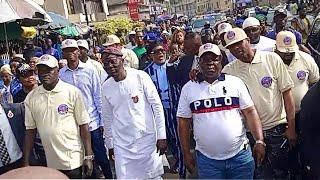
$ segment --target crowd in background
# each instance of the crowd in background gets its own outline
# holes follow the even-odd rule
[[[286,22],[288,15],[288,9],[276,9],[273,20],[274,24],[272,28],[267,28],[265,15],[261,12],[255,17],[230,17],[213,24],[206,22],[200,33],[195,32],[188,24],[178,25],[172,20],[162,20],[149,29],[134,29],[128,33],[126,45],[115,35],[107,36],[106,42],[100,46],[92,46],[90,39],[72,39],[57,35],[55,39],[33,40],[26,42],[22,51],[11,52],[11,57],[2,52],[0,74],[1,79],[0,90],[1,114],[0,139],[0,174],[22,166],[37,165],[50,167],[58,170],[70,178],[122,178],[130,179],[161,178],[164,172],[162,155],[167,155],[169,162],[169,173],[179,174],[179,178],[238,179],[288,179],[319,179],[320,161],[318,154],[319,141],[317,108],[319,104],[319,69],[305,44],[312,23],[306,18],[306,8],[296,8],[292,3],[289,10],[299,16],[292,21],[292,27],[288,27]],[[109,163],[114,160],[115,172]]]

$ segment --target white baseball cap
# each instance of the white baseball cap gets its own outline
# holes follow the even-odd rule
[[[218,25],[218,33],[219,37],[222,33],[225,33],[231,30],[232,30],[232,25],[228,23],[222,23]]]
[[[87,41],[85,40],[78,40],[77,43],[78,47],[82,47],[88,50],[89,50],[89,46]]]
[[[233,28],[233,29],[229,31],[224,35],[224,39],[226,43],[226,48],[231,45],[241,41],[247,39],[248,37],[244,31],[243,29],[239,28]]]
[[[260,24],[259,20],[254,17],[249,17],[245,19],[242,26],[243,29],[248,28],[246,27],[260,26]]]
[[[276,49],[281,52],[286,53],[290,53],[295,52],[299,50],[299,46],[297,44],[295,35],[292,32],[288,31],[282,31],[278,33],[276,37]]]
[[[106,41],[103,45],[103,46],[107,47],[105,46],[109,46],[115,44],[120,44],[120,38],[119,40],[118,36],[114,35],[108,35]]]
[[[67,39],[63,41],[61,47],[62,49],[69,48],[78,48],[77,41],[73,39]]]
[[[221,52],[218,46],[214,44],[210,43],[207,43],[203,45],[199,48],[199,54],[198,54],[200,58],[204,53],[208,52],[211,52],[219,56],[220,54],[221,56]]]
[[[55,67],[59,68],[58,61],[55,57],[47,54],[44,54],[46,55],[42,55],[40,58],[40,60],[37,64],[37,66],[40,65],[45,65],[51,68],[55,68]]]
[[[135,31],[131,31],[130,33],[129,31],[129,35],[135,35],[137,33]]]

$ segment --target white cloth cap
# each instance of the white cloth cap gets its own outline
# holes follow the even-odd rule
[[[120,40],[118,36],[114,35],[108,35],[106,41],[103,45],[103,46],[107,47],[105,46],[109,46],[115,44],[120,44]]]
[[[241,41],[247,38],[248,38],[248,37],[244,31],[243,29],[239,28],[233,28],[233,29],[229,31],[224,35],[224,39],[226,43],[226,48],[231,45]]]
[[[260,26],[260,24],[259,20],[254,17],[248,17],[248,19],[247,17],[243,23],[242,28],[244,29],[248,27],[259,26]]]
[[[89,46],[87,41],[85,40],[78,40],[77,43],[78,47],[82,47],[88,50],[89,50]]]
[[[231,30],[232,30],[232,25],[228,23],[222,23],[218,25],[218,33],[219,37],[222,33],[225,33]]]
[[[207,43],[203,45],[199,48],[199,54],[198,54],[200,58],[204,53],[208,52],[211,52],[219,56],[220,54],[221,56],[221,52],[218,46],[214,44],[210,43]]]
[[[67,39],[63,41],[62,44],[61,48],[63,49],[68,48],[78,48],[77,41],[73,39]]]
[[[292,32],[288,31],[282,31],[278,33],[276,37],[276,49],[281,52],[286,53],[290,53],[295,52],[299,50],[299,47],[296,42],[296,38],[294,34]]]
[[[131,31],[130,33],[129,31],[129,35],[135,35],[137,33],[135,31]]]
[[[37,66],[40,65],[45,65],[51,68],[55,68],[55,67],[59,68],[58,61],[55,57],[47,54],[44,54],[46,55],[42,55],[40,58],[40,60],[37,64]]]

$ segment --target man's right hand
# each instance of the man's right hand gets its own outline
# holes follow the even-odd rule
[[[114,149],[112,148],[113,149],[108,149],[109,155],[109,160],[114,160]]]
[[[183,158],[184,158],[184,162],[188,171],[190,172],[188,173],[194,174],[196,169],[195,164],[195,160],[192,155],[191,153],[187,153]]]
[[[176,54],[172,54],[168,62],[169,63],[173,63],[177,61],[181,55],[182,54],[178,53]]]

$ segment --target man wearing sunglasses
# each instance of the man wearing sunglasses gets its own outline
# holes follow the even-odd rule
[[[148,52],[149,57],[152,59],[152,63],[144,70],[148,73],[156,87],[164,108],[166,124],[166,130],[169,148],[174,157],[173,163],[170,165],[171,173],[178,173],[179,171],[180,178],[186,178],[186,174],[185,167],[183,161],[182,155],[182,151],[178,137],[176,116],[178,99],[179,92],[177,87],[170,84],[167,76],[166,69],[166,62],[167,58],[166,56],[166,52],[162,44],[154,44],[149,47]]]
[[[17,68],[17,76],[22,84],[22,89],[16,93],[13,97],[13,102],[16,103],[20,103],[24,101],[28,93],[37,87],[38,87],[38,83],[36,74],[35,73],[28,64],[21,64],[20,67]]]
[[[249,38],[250,40],[251,47],[258,50],[263,51],[268,51],[272,52],[274,50],[275,46],[275,40],[269,38],[264,36],[261,36],[262,28],[261,28],[259,20],[253,17],[248,17],[243,23],[243,29]]]

